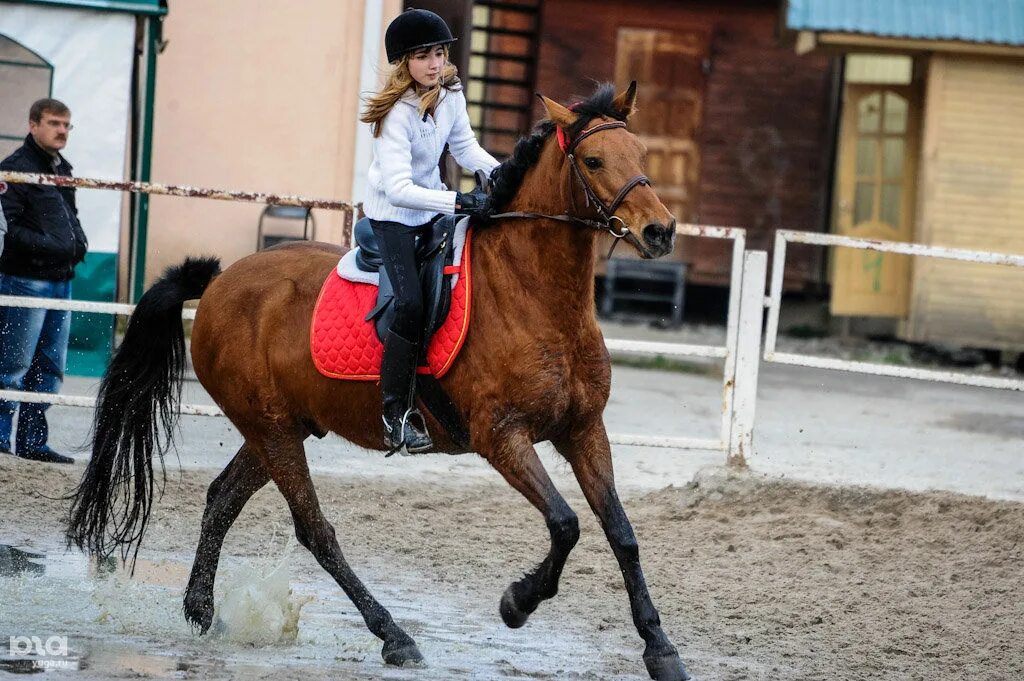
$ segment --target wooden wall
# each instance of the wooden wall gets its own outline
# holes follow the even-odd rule
[[[920,204],[914,241],[932,245],[1008,253],[1024,253],[1024,231],[1020,223],[1024,204],[1024,135],[1020,115],[1024,101],[1024,68],[1021,61],[937,54],[930,59],[919,192]],[[944,343],[1018,351],[1024,350],[1024,270],[1015,267],[977,264],[926,257],[914,258],[911,310],[903,335],[911,341]]]
[[[617,37],[619,28],[647,28],[667,30],[706,30],[711,37],[702,127],[697,136],[701,154],[698,198],[692,215],[676,217],[680,220],[748,228],[748,247],[771,250],[776,227],[821,231],[824,227],[832,132],[828,119],[831,83],[830,59],[815,55],[797,56],[791,47],[781,46],[776,37],[779,3],[760,1],[735,2],[652,0],[548,0],[544,4],[538,90],[562,102],[591,91],[593,80],[612,80],[615,74]],[[691,264],[689,278],[692,283],[723,285],[728,284],[731,244],[704,239],[683,242],[684,256]],[[785,281],[790,289],[812,288],[822,282],[824,252],[818,247],[791,247]]]

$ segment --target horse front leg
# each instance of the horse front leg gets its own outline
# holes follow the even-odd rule
[[[689,677],[675,647],[662,629],[659,614],[651,599],[640,563],[638,542],[615,489],[610,447],[603,421],[599,417],[587,427],[578,429],[553,444],[569,462],[589,504],[599,519],[622,573],[629,598],[633,621],[639,634],[646,644],[643,658],[651,678],[657,681],[686,681]]]
[[[504,623],[511,628],[522,627],[541,602],[556,596],[558,585],[566,560],[579,538],[578,518],[554,486],[528,437],[524,434],[519,434],[506,440],[487,456],[491,465],[543,515],[550,534],[551,545],[548,553],[541,563],[507,588],[501,599],[499,610]]]

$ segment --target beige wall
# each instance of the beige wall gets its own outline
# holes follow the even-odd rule
[[[365,3],[359,0],[305,0],[301,5],[269,0],[175,0],[163,26],[167,47],[158,59],[152,177],[154,182],[282,193],[350,200]],[[148,236],[146,282],[151,282],[165,267],[192,253],[219,255],[226,265],[254,251],[261,205],[157,196],[152,199]],[[339,242],[341,233],[341,214],[315,210],[319,240]]]
[[[1020,113],[1024,104],[1024,61],[955,55],[935,55],[929,67],[916,242],[985,251],[1024,253],[1024,197],[1024,131],[1020,124]],[[934,341],[1019,351],[1024,350],[1024,270],[1007,266],[985,265],[918,257],[915,262],[910,315],[905,332],[909,340]]]

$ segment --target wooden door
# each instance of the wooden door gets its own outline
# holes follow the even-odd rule
[[[618,32],[616,59],[616,84],[623,88],[632,80],[638,81],[637,112],[630,120],[630,129],[637,134],[648,150],[647,173],[654,183],[657,195],[679,222],[689,222],[696,206],[700,169],[700,155],[696,137],[703,117],[705,80],[704,65],[708,55],[709,38],[705,32],[696,30],[667,31],[654,29],[620,28]],[[676,258],[680,257],[684,249],[676,248]]]
[[[912,85],[851,85],[845,91],[839,157],[834,232],[847,236],[905,242],[912,240],[917,161],[919,152],[920,102],[917,88]],[[907,256],[849,248],[837,248],[834,253],[831,310],[833,315],[905,317],[908,311],[912,260]]]

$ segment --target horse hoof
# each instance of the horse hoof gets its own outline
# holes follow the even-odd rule
[[[191,627],[197,630],[200,635],[204,635],[210,628],[212,624],[214,615],[214,610],[212,599],[193,599],[186,595],[183,606],[183,612],[186,620]],[[200,601],[198,603],[194,602],[196,600]]]
[[[648,672],[651,678],[655,681],[693,681],[691,676],[687,672],[680,657],[676,651],[671,653],[655,656],[644,656],[644,661]]]
[[[507,627],[514,629],[522,627],[528,620],[530,613],[524,612],[516,606],[512,592],[511,585],[504,593],[501,599],[499,610],[502,618]]]
[[[386,664],[396,666],[417,665],[423,662],[424,658],[411,638],[406,637],[405,639],[386,641],[383,647],[382,656]]]

